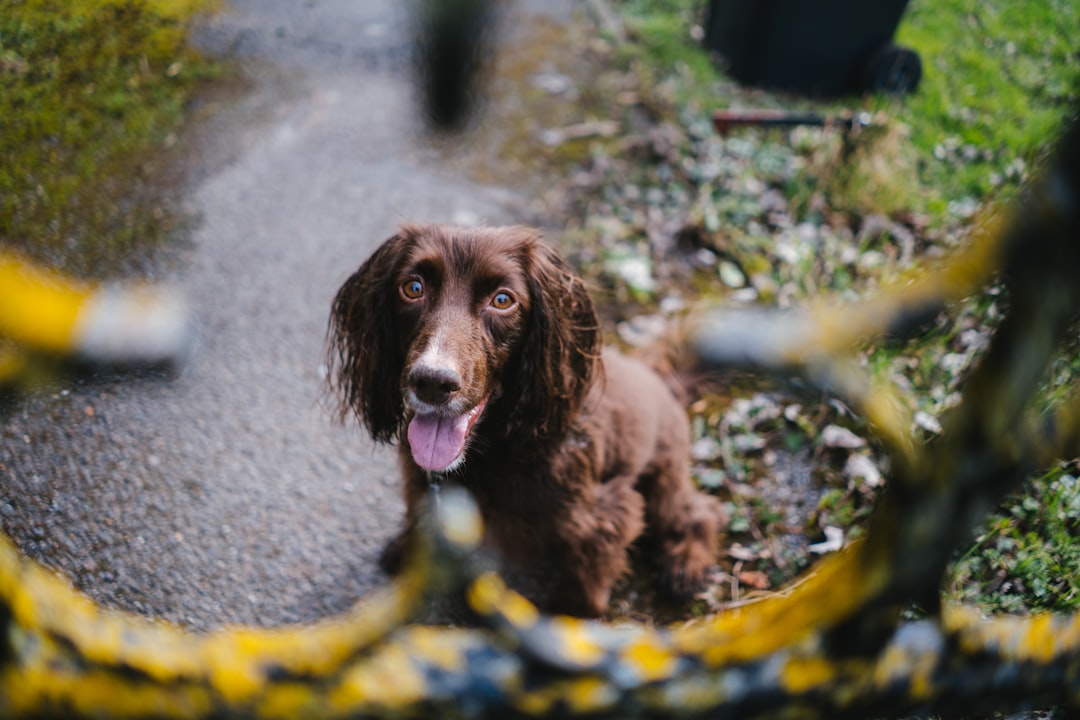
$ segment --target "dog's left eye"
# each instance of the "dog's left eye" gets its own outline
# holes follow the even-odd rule
[[[491,304],[495,309],[502,310],[506,310],[513,306],[515,301],[512,295],[504,291],[500,291],[492,297]]]
[[[424,288],[423,284],[419,279],[414,277],[407,280],[400,286],[400,291],[405,298],[409,300],[416,300],[422,297],[424,293]]]

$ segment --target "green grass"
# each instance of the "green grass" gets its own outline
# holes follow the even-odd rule
[[[899,26],[895,40],[918,51],[925,67],[919,91],[902,99],[866,96],[819,102],[740,89],[715,70],[707,55],[690,39],[688,29],[703,20],[702,3],[695,0],[630,0],[622,4],[627,24],[645,59],[640,65],[657,78],[676,76],[683,78],[676,100],[703,110],[732,105],[747,107],[807,107],[833,112],[854,109],[885,113],[894,131],[897,124],[905,142],[871,150],[901,167],[879,179],[889,187],[880,195],[900,194],[906,202],[905,210],[928,214],[937,222],[966,198],[982,202],[1016,186],[1040,162],[1080,90],[1080,63],[1075,30],[1080,24],[1080,4],[1071,0],[991,0],[985,3],[974,0],[913,0]]]
[[[15,248],[78,274],[111,274],[128,256],[144,254],[160,237],[169,219],[156,188],[149,187],[148,172],[175,141],[187,102],[198,80],[213,71],[186,48],[187,20],[208,5],[204,0],[0,0],[0,153],[0,247]]]
[[[897,40],[919,51],[925,69],[920,90],[897,107],[900,119],[911,127],[911,144],[923,162],[920,181],[933,191],[939,204],[966,194],[979,200],[992,195],[999,186],[1017,180],[1019,159],[1028,168],[1037,167],[1068,110],[1080,94],[1080,59],[1075,32],[1080,25],[1080,4],[1070,0],[978,1],[970,0],[913,1],[897,33]]]

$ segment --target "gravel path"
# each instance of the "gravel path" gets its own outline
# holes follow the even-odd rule
[[[178,281],[193,305],[198,337],[191,360],[177,378],[127,376],[61,387],[0,410],[0,523],[24,552],[67,575],[78,587],[103,604],[204,629],[227,623],[271,625],[302,621],[342,611],[384,580],[374,564],[380,548],[398,526],[401,510],[393,451],[374,446],[357,427],[335,427],[319,404],[321,348],[330,299],[340,283],[403,219],[514,222],[517,199],[509,191],[475,185],[443,167],[422,140],[408,81],[409,31],[403,3],[369,0],[236,0],[201,36],[204,46],[239,55],[254,84],[248,95],[224,101],[200,136],[202,178],[189,194],[190,211],[200,219]]]

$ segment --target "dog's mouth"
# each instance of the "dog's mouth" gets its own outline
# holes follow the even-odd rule
[[[445,472],[456,466],[463,457],[469,435],[474,424],[480,417],[488,401],[487,395],[475,406],[465,413],[455,416],[446,416],[432,413],[414,415],[407,428],[407,435],[413,459],[423,469],[434,472]]]

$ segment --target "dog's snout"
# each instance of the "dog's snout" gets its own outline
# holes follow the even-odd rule
[[[421,401],[434,405],[445,403],[451,395],[462,388],[462,380],[459,374],[451,368],[420,365],[413,368],[408,374],[408,383],[410,388]]]

